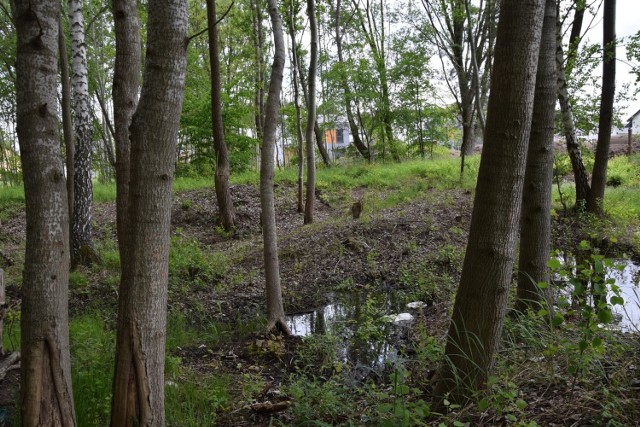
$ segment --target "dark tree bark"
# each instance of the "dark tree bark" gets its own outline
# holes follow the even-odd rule
[[[557,88],[563,126],[566,142],[567,151],[571,161],[576,189],[576,206],[580,207],[585,205],[590,189],[587,172],[583,161],[580,147],[578,143],[573,112],[569,95],[567,83],[567,73],[571,70],[565,69],[564,55],[562,44],[562,26],[558,14],[556,33],[557,39],[556,46]],[[577,49],[580,35],[584,12],[584,8],[577,8],[575,15],[571,33],[571,38],[569,42],[569,50],[567,54],[567,63],[570,65]]]
[[[545,12],[538,64],[531,132],[529,143],[522,204],[518,277],[516,309],[524,313],[528,307],[538,311],[547,293],[536,285],[541,282],[549,284],[549,270],[547,264],[550,255],[551,205],[551,193],[553,182],[553,154],[554,122],[557,78],[555,57],[556,51],[556,0],[546,0]]]
[[[363,142],[360,136],[360,132],[355,120],[351,104],[353,99],[353,96],[350,89],[346,72],[344,69],[345,63],[343,56],[342,47],[341,22],[340,18],[341,14],[341,0],[337,0],[335,12],[336,47],[338,55],[339,64],[344,68],[341,70],[340,81],[343,91],[345,99],[345,107],[351,135],[354,145],[360,154],[366,159],[370,161],[371,159],[371,154],[369,148]]]
[[[116,209],[118,242],[122,272],[127,271],[129,258],[128,253],[129,224],[128,215],[130,168],[130,127],[132,118],[137,106],[140,85],[141,69],[140,28],[138,16],[137,4],[136,0],[112,0],[116,49],[112,92],[114,112],[114,136],[116,152]]]
[[[74,142],[73,125],[71,109],[71,92],[69,72],[69,65],[64,32],[64,27],[62,17],[59,21],[58,35],[59,61],[61,73],[61,102],[63,129],[63,133],[65,145],[66,186],[67,192],[69,219],[69,225],[70,247],[72,246],[71,237],[73,228],[71,218],[73,218],[74,188],[74,153],[75,149]]]
[[[544,0],[529,1],[524,4],[518,0],[505,0],[502,5],[495,50],[495,56],[484,143],[468,243],[460,282],[447,339],[445,358],[436,376],[434,394],[436,406],[440,407],[445,396],[451,401],[464,402],[474,390],[482,388],[493,365],[494,355],[498,347],[513,269],[515,241],[518,233],[527,148],[531,124],[536,74],[544,8]]]
[[[212,123],[214,146],[216,157],[215,188],[219,211],[223,227],[227,232],[233,229],[235,221],[235,214],[231,194],[229,181],[230,169],[227,146],[225,142],[222,115],[221,85],[220,68],[218,45],[218,35],[215,0],[207,0],[207,12],[210,62],[211,70],[211,89]]]
[[[602,89],[600,109],[598,138],[590,192],[587,201],[587,211],[598,214],[603,214],[603,202],[606,184],[607,168],[613,116],[613,106],[615,95],[616,55],[616,35],[615,26],[616,0],[604,0],[603,19],[603,64]]]
[[[60,7],[59,1],[43,1],[16,0],[12,5],[17,35],[16,80],[17,130],[20,147],[24,183],[26,218],[27,223],[25,260],[23,274],[21,318],[21,420],[23,426],[76,426],[72,392],[68,329],[68,289],[69,245],[68,210],[63,165],[58,136],[57,85],[58,38]]]
[[[316,116],[316,72],[318,57],[318,36],[315,4],[315,0],[307,0],[307,10],[310,28],[310,61],[308,77],[307,116],[307,120],[305,132],[307,169],[306,194],[304,220],[304,224],[308,224],[313,223],[313,218],[315,198],[315,168],[314,131]]]
[[[81,0],[68,0],[71,40],[71,68],[72,104],[75,122],[74,183],[74,202],[72,226],[72,240],[71,263],[74,268],[77,264],[87,265],[100,260],[93,245],[92,230],[92,215],[93,193],[92,170],[92,143],[93,135],[91,119],[91,104],[88,86],[88,73],[84,21]]]
[[[129,268],[123,272],[118,323],[115,374],[111,426],[164,426],[164,365],[167,307],[168,267],[174,162],[186,71],[187,23],[187,0],[163,1],[153,0],[148,3],[147,48],[142,89],[138,106],[131,123],[131,172],[129,202]]]
[[[265,112],[266,116],[261,154],[260,183],[262,223],[267,307],[267,330],[278,329],[286,334],[291,334],[286,324],[281,291],[275,212],[273,183],[274,167],[274,149],[276,136],[277,116],[279,112],[279,96],[281,91],[285,61],[285,49],[282,22],[278,9],[277,0],[268,0],[268,10],[272,24],[275,51]]]

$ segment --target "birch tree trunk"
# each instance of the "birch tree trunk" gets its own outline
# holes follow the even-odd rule
[[[12,3],[17,33],[16,85],[17,99],[17,130],[20,146],[24,184],[27,227],[25,261],[23,276],[21,319],[21,417],[23,426],[76,426],[72,392],[68,329],[68,278],[69,260],[68,209],[63,166],[58,136],[57,86],[58,35],[60,8],[59,1],[41,1],[17,0]]]
[[[174,162],[186,71],[187,23],[187,0],[162,1],[153,0],[148,3],[148,36],[143,83],[140,100],[131,124],[131,174],[129,200],[129,268],[123,272],[121,300],[118,322],[116,361],[111,426],[164,426],[164,368],[167,304],[168,267]]]
[[[265,111],[265,124],[261,154],[260,177],[260,186],[264,261],[267,305],[267,330],[278,329],[286,334],[291,334],[285,322],[280,279],[277,236],[275,213],[273,181],[274,169],[274,149],[276,136],[277,116],[279,112],[279,96],[281,91],[285,61],[285,49],[282,22],[278,9],[277,0],[267,0],[269,13],[272,24],[275,51],[268,94]]]
[[[307,11],[309,20],[310,32],[310,60],[308,77],[307,120],[305,132],[307,172],[306,194],[304,220],[304,224],[309,224],[313,223],[314,206],[315,198],[315,164],[314,135],[314,130],[316,118],[316,72],[318,57],[318,36],[315,4],[315,0],[307,0]]]
[[[140,86],[141,60],[140,35],[140,26],[138,17],[137,2],[133,0],[113,0],[113,12],[116,48],[112,93],[114,116],[114,133],[116,157],[116,208],[118,241],[121,265],[121,273],[128,269],[128,241],[129,237],[128,216],[130,169],[130,127],[132,118],[137,106]]]
[[[549,283],[549,270],[547,266],[551,248],[550,240],[551,224],[551,191],[553,183],[553,152],[554,122],[557,78],[556,73],[555,50],[556,0],[546,0],[545,11],[537,73],[531,132],[529,143],[522,204],[518,277],[516,309],[523,312],[529,307],[537,311],[546,296],[544,291],[536,285],[540,282]]]
[[[75,122],[74,185],[74,202],[72,226],[72,243],[71,262],[72,266],[80,264],[90,264],[98,259],[93,245],[91,224],[92,218],[92,197],[93,193],[91,160],[92,154],[92,133],[90,96],[88,86],[88,74],[84,22],[82,8],[82,0],[68,0],[71,41],[71,70],[72,104]]]
[[[541,0],[530,1],[523,3],[518,0],[504,0],[499,21],[491,89],[488,108],[487,123],[469,237],[460,284],[454,307],[445,350],[445,359],[436,376],[434,394],[436,406],[440,408],[446,395],[450,401],[465,402],[474,391],[484,387],[498,348],[513,269],[515,246],[519,224],[527,149],[531,124],[538,57],[545,1]]]
[[[220,65],[218,47],[218,35],[216,19],[216,9],[215,0],[207,0],[207,13],[209,44],[209,51],[211,71],[211,94],[212,116],[212,127],[214,143],[214,150],[216,154],[216,161],[215,184],[216,196],[223,227],[226,231],[230,231],[234,228],[235,218],[234,208],[231,196],[229,181],[230,170],[228,152],[224,137],[224,130],[222,116]]]
[[[59,21],[58,35],[59,63],[61,73],[61,102],[63,129],[63,134],[65,145],[66,186],[67,192],[69,219],[69,235],[71,240],[72,232],[72,224],[74,197],[74,154],[75,148],[72,116],[71,109],[71,94],[68,57],[65,38],[62,16]],[[70,247],[73,245],[70,239]]]

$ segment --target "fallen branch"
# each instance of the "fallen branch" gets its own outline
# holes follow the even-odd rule
[[[287,409],[292,406],[292,402],[287,400],[288,401],[276,402],[277,403],[268,402],[252,404],[251,407],[252,410],[258,413],[265,414],[269,414],[286,410]]]
[[[12,352],[7,355],[3,360],[0,360],[0,381],[2,381],[11,370],[20,369],[20,352]]]

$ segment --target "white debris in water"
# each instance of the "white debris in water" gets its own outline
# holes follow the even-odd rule
[[[413,320],[414,316],[409,313],[398,313],[400,314],[396,315],[393,321],[395,323],[405,322]]]
[[[416,302],[411,302],[407,304],[407,307],[411,309],[418,309],[426,307],[427,304],[422,301],[414,301]]]

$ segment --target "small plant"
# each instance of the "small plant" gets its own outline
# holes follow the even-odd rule
[[[576,376],[582,371],[588,368],[589,362],[595,354],[604,352],[604,340],[606,336],[606,327],[614,322],[612,310],[615,305],[624,305],[624,300],[621,296],[620,289],[615,283],[615,279],[607,277],[607,272],[614,269],[620,270],[624,266],[617,265],[613,259],[607,258],[603,255],[587,241],[582,241],[579,246],[579,254],[574,258],[568,256],[568,260],[575,260],[574,265],[570,262],[563,265],[557,256],[551,259],[548,264],[556,278],[555,283],[560,289],[561,293],[557,300],[558,309],[565,311],[567,316],[577,318],[577,326],[580,332],[580,339],[577,343],[569,345],[572,355],[569,360],[569,371]],[[557,312],[552,322],[555,327],[562,324],[564,320],[562,313]],[[537,286],[545,287],[544,283]]]
[[[487,389],[484,393],[484,397],[478,401],[477,406],[480,411],[492,411],[499,417],[504,417],[510,423],[515,423],[523,418],[525,415],[524,411],[527,404],[520,396],[517,386],[512,381],[501,381],[498,377],[490,376],[487,381]]]
[[[175,236],[171,238],[171,245],[169,261],[169,285],[170,289],[178,289],[184,293],[188,292],[190,288],[204,288],[211,285],[225,275],[228,270],[229,264],[227,256],[220,252],[204,252],[196,240],[188,238],[177,232]]]

